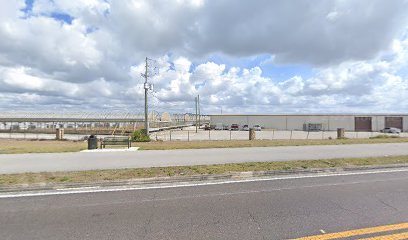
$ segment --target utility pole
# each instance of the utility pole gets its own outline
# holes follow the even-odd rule
[[[145,127],[146,135],[150,134],[149,133],[149,129],[148,114],[148,88],[149,90],[148,81],[148,59],[146,56],[145,63],[145,75],[144,73],[145,80],[144,84],[145,96]]]
[[[198,125],[200,128],[201,124],[201,118],[200,103],[200,97],[199,94],[197,98],[198,100],[197,99],[198,105]]]
[[[144,73],[141,73],[141,76],[145,78],[144,86],[145,100],[145,106],[144,110],[145,114],[145,129],[147,136],[149,133],[149,128],[148,109],[148,91],[153,89],[153,85],[148,82],[148,78],[158,74],[158,69],[155,65],[155,60],[147,58],[146,56],[145,61],[145,69]]]
[[[196,111],[195,118],[196,132],[197,134],[198,130],[198,120],[197,122],[198,118],[197,120],[198,116],[197,117],[198,113],[198,100],[196,96],[195,98],[195,107]]]

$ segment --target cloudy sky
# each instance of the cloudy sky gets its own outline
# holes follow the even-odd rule
[[[258,0],[81,0],[0,0],[0,111],[118,111],[143,111],[143,73],[145,56],[157,60],[150,63],[157,68],[158,74],[150,79],[154,86],[149,95],[149,106],[153,111],[193,112],[194,98],[199,93],[203,112],[208,114],[225,113],[317,113],[408,112],[408,0]]]

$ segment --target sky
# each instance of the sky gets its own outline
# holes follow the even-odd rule
[[[151,70],[149,81],[154,87],[149,93],[149,107],[150,111],[179,113],[194,112],[194,98],[199,94],[202,114],[237,113],[264,114],[289,113],[408,113],[408,0],[250,0],[39,0],[0,0],[0,111],[121,111],[142,112],[144,105],[143,73],[146,56],[153,60],[148,63]]]

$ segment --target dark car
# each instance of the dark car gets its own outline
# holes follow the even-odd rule
[[[238,131],[239,129],[239,125],[237,124],[232,124],[230,128],[230,130],[234,131]]]

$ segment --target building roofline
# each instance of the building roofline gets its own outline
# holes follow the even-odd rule
[[[258,116],[408,116],[408,113],[377,113],[373,114],[367,113],[343,114],[339,113],[336,113],[332,114],[210,114],[206,116],[211,116]]]

